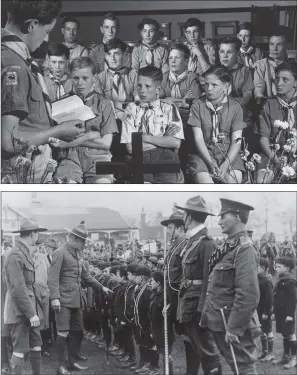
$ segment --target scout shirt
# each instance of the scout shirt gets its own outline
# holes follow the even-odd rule
[[[242,104],[246,104],[243,96],[245,93],[250,91],[251,95],[254,87],[253,82],[252,73],[251,69],[243,65],[236,63],[229,71],[231,75],[231,85],[230,90],[228,93],[230,97],[236,99]]]
[[[19,128],[21,132],[33,133],[49,129],[51,125],[41,87],[38,82],[37,79],[30,69],[30,65],[18,54],[2,44],[1,49],[1,106],[2,116],[7,115],[14,115],[17,113],[20,119],[19,124]],[[5,29],[2,29],[2,35],[9,34]]]
[[[184,135],[182,121],[179,112],[174,104],[170,104],[163,100],[158,99],[149,104],[145,103],[135,104],[137,103],[130,103],[125,110],[122,122],[122,126],[121,143],[128,144],[132,142],[132,132],[140,132],[158,137],[162,137],[165,133],[167,128],[174,125],[179,126],[179,131],[173,136],[178,139],[184,139]],[[155,145],[146,145],[148,146],[146,150],[157,148]]]
[[[215,241],[208,235],[208,232],[203,223],[185,234],[189,238],[187,244],[181,253],[182,259],[182,277],[178,301],[177,319],[182,323],[191,321],[196,313],[202,311],[207,287],[208,277],[208,261],[216,247]],[[194,280],[198,280],[202,282],[197,285],[193,285],[189,284]]]
[[[94,278],[90,274],[83,263],[83,259],[79,257],[77,250],[72,247],[68,242],[54,252],[52,262],[50,266],[48,277],[48,282],[50,293],[50,300],[59,299],[62,306],[72,308],[80,308],[82,305],[82,291],[81,284],[82,280],[87,286],[90,286],[98,292],[102,291],[102,285]]]
[[[179,88],[181,95],[181,99],[182,99],[186,96],[191,99],[195,99],[199,97],[201,93],[200,90],[199,84],[197,80],[197,76],[195,73],[191,72],[187,72],[186,76],[178,83]],[[164,74],[163,75],[163,79],[161,85],[161,90],[160,97],[172,97],[172,90],[174,86],[174,82],[170,79],[170,73],[169,71]],[[192,92],[189,96],[187,95],[190,90]]]
[[[238,63],[246,66],[252,69],[253,69],[256,62],[257,61],[263,59],[263,54],[260,48],[252,46],[250,46],[247,51],[242,48],[241,47],[239,53],[238,51],[238,56],[237,61]]]
[[[24,318],[28,320],[38,313],[39,319],[43,318],[42,312],[37,302],[35,288],[35,271],[34,262],[27,245],[21,241],[16,241],[16,244],[9,253],[5,259],[4,268],[7,290],[4,307],[4,324],[15,324],[24,322]]]
[[[205,43],[205,44],[200,41],[198,44],[202,53],[203,53],[206,60],[210,65],[214,65],[215,63],[216,58],[216,54],[214,46],[208,43]],[[198,57],[195,55],[191,53],[190,60],[189,58],[188,70],[201,76],[204,72]],[[193,47],[187,40],[183,43],[189,48],[190,52]]]
[[[232,134],[233,132],[244,129],[246,126],[243,120],[243,111],[240,104],[235,99],[228,98],[226,103],[223,103],[223,108],[218,114],[219,118],[218,123],[218,127],[219,133],[223,133],[225,136],[224,142],[228,150],[228,148],[231,142]],[[206,105],[206,97],[204,96],[193,102],[190,112],[188,123],[190,126],[202,128],[205,144],[210,148],[212,137],[212,114],[210,109]],[[197,150],[195,145],[191,144],[191,140],[189,140],[189,153],[197,154]],[[222,146],[218,143],[218,147]]]
[[[125,67],[119,71],[119,77],[117,87],[114,87],[114,72],[108,69],[98,74],[97,82],[95,87],[96,91],[100,93],[104,97],[109,100],[113,102],[120,102],[124,103],[131,102],[137,94],[137,79],[138,75],[135,71]],[[121,119],[123,115],[124,109],[122,110],[115,108],[117,116]]]
[[[223,332],[227,331],[238,336],[243,336],[244,332],[248,329],[256,328],[260,326],[256,310],[260,297],[257,273],[257,254],[253,244],[245,230],[237,233],[229,237],[216,251],[210,259],[210,272],[206,297],[201,318],[200,325],[216,332]],[[226,331],[225,329],[220,310],[223,309],[226,318],[227,326]]]
[[[106,63],[105,56],[106,53],[104,47],[105,43],[102,42],[90,50],[89,55],[90,58],[95,62],[96,66],[96,73],[98,73],[102,72],[108,68],[107,61]],[[126,46],[126,50],[124,53],[124,57],[123,66],[130,68],[131,68],[131,57],[132,47],[130,47],[127,43]]]
[[[69,49],[70,53],[69,62],[71,62],[74,58],[83,57],[88,57],[88,50],[84,47],[83,46],[78,44],[79,43],[75,43],[72,47],[68,47],[65,43],[62,44],[65,44]]]
[[[182,263],[181,265],[182,260],[181,253],[186,245],[188,240],[188,238],[184,235],[175,240],[172,244],[165,257],[164,262],[163,269],[165,269],[167,273],[167,281],[170,289],[177,291],[179,290],[179,286],[181,281],[182,273]]]
[[[73,90],[73,84],[71,78],[66,74],[60,79],[55,78],[52,74],[48,73],[50,74],[45,75],[44,79],[46,84],[49,96],[52,102],[53,101],[54,101],[69,93]]]
[[[138,72],[142,68],[150,65],[161,69],[163,73],[169,72],[168,59],[168,51],[166,47],[158,43],[151,47],[141,43],[133,49],[132,54],[132,68]],[[148,64],[146,60],[147,51],[151,51],[153,56],[152,59],[152,63]]]
[[[278,137],[278,144],[283,144],[288,136],[290,130],[282,130],[279,138],[278,136],[279,132],[278,128],[274,126],[275,121],[278,120],[283,121],[287,121],[286,115],[287,115],[286,111],[276,98],[270,98],[272,99],[267,99],[264,105],[263,109],[257,122],[257,127],[255,133],[261,136],[269,139],[271,144],[275,142]],[[295,129],[297,129],[297,106],[294,107],[295,119],[295,123],[293,127]]]
[[[256,62],[254,68],[254,84],[255,94],[257,97],[257,93],[260,92],[265,96],[271,97],[277,94],[275,84],[275,70],[277,66],[283,62],[283,60],[277,63],[272,57],[267,57]],[[288,59],[286,58],[284,61],[286,61]]]

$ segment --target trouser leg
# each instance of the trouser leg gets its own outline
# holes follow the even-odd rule
[[[193,348],[191,343],[187,341],[184,341],[185,348],[186,364],[186,374],[189,375],[196,375],[198,374],[199,366],[199,359]]]

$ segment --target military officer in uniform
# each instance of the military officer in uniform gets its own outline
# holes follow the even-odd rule
[[[209,215],[213,216],[204,199],[200,196],[195,196],[187,201],[185,207],[175,206],[184,211],[184,223],[188,242],[181,253],[182,259],[182,276],[178,300],[177,317],[180,323],[186,324],[187,335],[191,342],[196,354],[200,361],[205,375],[211,374],[216,375],[222,373],[221,362],[211,333],[206,329],[199,326],[199,323],[204,302],[208,280],[208,260],[216,248],[215,242],[209,235],[204,223]]]
[[[184,326],[177,321],[176,316],[178,301],[178,292],[179,292],[182,274],[182,258],[180,255],[187,243],[187,239],[185,235],[185,231],[183,219],[183,212],[175,211],[168,219],[161,222],[162,225],[167,227],[167,235],[171,242],[171,245],[164,260],[163,270],[167,272],[166,278],[167,282],[167,291],[169,309],[168,330],[172,329],[174,323],[176,333],[180,334],[184,334]],[[184,340],[186,360],[186,374],[188,375],[197,374],[199,364],[192,346],[188,338],[184,335],[185,340]]]
[[[41,375],[41,349],[42,341],[39,328],[41,322],[43,318],[41,306],[37,299],[35,288],[35,270],[33,256],[38,238],[39,232],[48,230],[40,227],[34,220],[24,219],[21,223],[20,230],[13,233],[20,233],[20,238],[5,259],[4,269],[7,291],[4,307],[4,323],[8,325],[13,347],[13,351],[11,359],[11,375],[21,375],[22,373],[25,353],[29,352],[29,356],[33,372],[33,375]]]
[[[212,255],[209,262],[209,280],[206,298],[201,317],[200,325],[209,329],[213,334],[215,341],[220,352],[230,366],[235,375],[236,374],[229,344],[233,345],[234,350],[240,375],[257,375],[255,363],[257,359],[255,337],[260,334],[258,317],[256,309],[259,301],[259,288],[257,276],[257,253],[247,233],[246,228],[250,211],[255,208],[242,203],[226,199],[221,199],[220,224],[223,233],[228,235],[227,239]],[[225,328],[222,313],[226,320],[226,330]]]
[[[83,328],[82,297],[81,280],[86,285],[93,287],[98,292],[108,293],[112,291],[105,287],[92,277],[86,267],[80,255],[85,245],[88,233],[83,222],[70,232],[68,242],[54,252],[52,262],[49,271],[48,281],[50,292],[51,304],[56,313],[56,323],[58,334],[56,343],[58,363],[58,374],[70,374],[65,366],[65,354],[66,342],[68,347],[68,369],[77,370],[87,369],[87,367],[82,366],[75,362],[75,358],[79,350],[80,340],[80,335]]]

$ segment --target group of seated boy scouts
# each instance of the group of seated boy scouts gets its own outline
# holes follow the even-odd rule
[[[245,183],[246,171],[242,153],[244,143],[251,154],[256,153],[262,157],[256,167],[254,183],[271,183],[274,172],[267,173],[267,164],[278,164],[281,156],[271,148],[271,144],[285,142],[288,132],[296,129],[297,75],[297,61],[288,58],[287,47],[290,40],[290,30],[283,26],[276,27],[269,39],[269,55],[264,58],[262,51],[251,44],[252,36],[252,25],[247,22],[240,25],[237,37],[225,37],[219,42],[217,50],[210,44],[204,44],[201,39],[201,22],[196,18],[190,18],[183,24],[185,40],[164,45],[157,42],[160,25],[155,19],[145,18],[137,25],[142,39],[133,48],[118,38],[119,20],[111,13],[104,16],[100,29],[103,36],[103,42],[88,50],[76,42],[80,24],[78,20],[71,18],[64,18],[62,29],[65,43],[49,43],[47,55],[42,67],[47,92],[52,102],[70,93],[77,94],[96,116],[96,120],[91,120],[84,134],[69,142],[60,140],[57,145],[55,178],[72,183],[114,183],[114,175],[96,175],[96,162],[128,159],[132,151],[132,132],[142,132],[143,161],[175,161],[181,164],[180,173],[161,173],[145,174],[145,183]],[[19,94],[21,82],[16,85],[5,85],[2,89],[2,113],[9,113],[12,106],[9,95],[15,89]],[[279,129],[273,125],[276,120],[287,122],[290,126],[280,134]],[[38,106],[33,107],[31,102],[31,110],[40,110]],[[20,100],[28,100],[21,95]]]

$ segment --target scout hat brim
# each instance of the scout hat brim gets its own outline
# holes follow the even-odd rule
[[[177,208],[186,211],[192,212],[201,213],[211,216],[216,216],[210,212],[202,207],[197,207],[186,204],[184,207],[180,206],[174,206]]]
[[[16,231],[11,232],[13,233],[30,232],[44,232],[48,230],[48,229],[41,227],[32,219],[28,219],[26,218],[21,222],[20,229]]]

